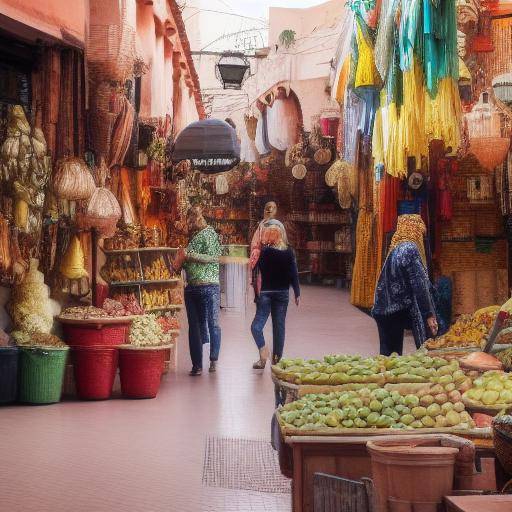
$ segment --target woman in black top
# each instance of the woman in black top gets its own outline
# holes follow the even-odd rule
[[[293,287],[296,305],[299,305],[300,290],[296,260],[293,251],[284,242],[282,233],[278,226],[265,229],[262,242],[263,247],[258,262],[258,267],[261,274],[261,289],[256,301],[257,307],[256,314],[251,326],[251,331],[259,351],[260,358],[252,367],[259,370],[264,369],[269,355],[265,342],[263,331],[269,316],[272,315],[273,335],[273,353],[272,360],[274,365],[281,359],[284,347],[286,314],[289,300],[289,287]]]

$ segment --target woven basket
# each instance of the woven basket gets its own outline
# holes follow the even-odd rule
[[[120,348],[119,359],[120,374],[122,395],[126,398],[155,398],[159,390],[161,377],[163,373],[166,348],[159,349],[161,350],[137,348],[136,350],[126,346]]]
[[[69,347],[56,349],[30,348],[22,348],[20,355],[20,381],[19,400],[22,402],[36,404],[44,404],[55,403],[60,401],[64,376],[65,366]]]
[[[97,24],[92,24],[89,29],[87,49],[88,49],[88,63],[91,74],[96,80],[101,80],[108,79],[121,81],[133,74],[133,69],[136,53],[136,34],[134,29],[128,22],[126,9],[122,8],[118,14],[118,19],[116,24],[103,25]]]
[[[16,400],[17,394],[18,372],[18,361],[19,351],[17,347],[0,347],[0,404],[12,402]]]
[[[493,425],[493,439],[496,456],[500,462],[504,470],[512,477],[512,431],[511,426],[494,420]]]
[[[71,346],[117,346],[126,342],[129,326],[128,324],[122,324],[106,325],[99,328],[95,326],[83,326],[68,324],[64,324],[63,327],[65,341]]]
[[[110,398],[118,364],[118,349],[111,347],[76,347],[73,351],[75,383],[78,397],[83,400],[101,400]]]

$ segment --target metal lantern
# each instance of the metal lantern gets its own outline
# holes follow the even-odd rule
[[[224,89],[232,89],[239,90],[247,77],[250,66],[249,62],[245,56],[241,53],[224,53],[221,57],[216,65],[216,75],[220,82],[222,82]]]

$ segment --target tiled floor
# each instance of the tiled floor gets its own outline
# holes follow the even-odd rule
[[[0,512],[188,512],[259,511],[286,512],[290,510],[290,496],[202,487],[201,481],[205,441],[208,435],[243,437],[251,439],[268,439],[274,398],[268,367],[264,374],[255,374],[250,367],[257,354],[248,330],[254,308],[251,303],[246,314],[223,313],[223,344],[218,374],[211,375],[207,373],[198,378],[188,378],[189,361],[185,335],[181,338],[179,372],[165,377],[159,396],[155,400],[131,401],[118,399],[102,402],[66,402],[49,406],[12,406],[0,408]],[[376,329],[371,319],[348,304],[347,293],[325,288],[304,288],[301,308],[290,305],[286,350],[288,356],[320,357],[327,353],[345,352],[369,354],[377,351]]]

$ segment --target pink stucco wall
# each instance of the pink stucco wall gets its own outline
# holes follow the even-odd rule
[[[12,19],[59,39],[64,39],[63,34],[63,30],[75,38],[83,44],[85,40],[86,29],[86,25],[88,17],[88,0],[46,0],[42,1],[32,0],[0,0],[0,13]]]

